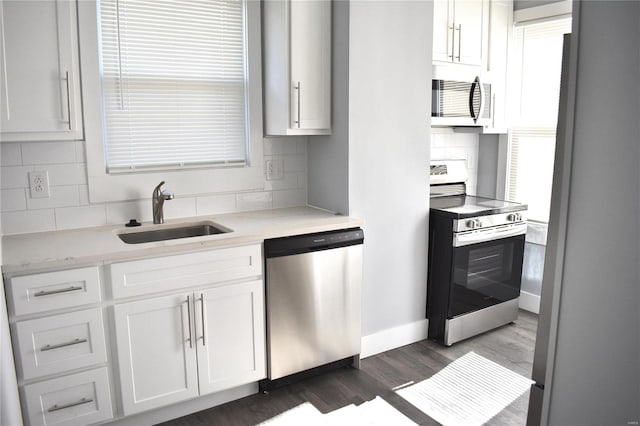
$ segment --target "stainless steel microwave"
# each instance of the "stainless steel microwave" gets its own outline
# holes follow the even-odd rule
[[[432,82],[432,103],[431,126],[480,126],[491,125],[493,109],[492,102],[493,98],[491,84],[483,82],[479,76],[470,76],[466,78],[457,75],[453,78],[435,78],[440,76],[435,73]]]

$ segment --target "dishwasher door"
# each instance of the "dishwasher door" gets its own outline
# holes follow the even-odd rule
[[[266,257],[266,266],[268,365],[268,377],[272,380],[359,354],[361,343],[362,244],[270,258]]]

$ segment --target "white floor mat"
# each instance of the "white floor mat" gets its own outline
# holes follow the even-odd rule
[[[260,424],[266,426],[297,426],[301,425],[328,426],[341,426],[345,425],[354,426],[412,426],[417,425],[393,407],[378,395],[377,397],[358,406],[352,404],[323,415],[314,407],[308,401]]]
[[[416,384],[396,391],[401,396],[433,419],[445,426],[471,426],[484,424],[530,388],[532,381],[473,352],[469,352],[453,362],[430,378]]]

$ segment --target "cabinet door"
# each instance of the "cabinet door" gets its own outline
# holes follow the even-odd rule
[[[434,0],[434,7],[433,30],[433,61],[438,61],[451,62],[453,59],[453,51],[454,49],[452,35],[453,37],[453,9],[452,5],[453,1],[443,0]]]
[[[174,295],[116,305],[114,309],[117,349],[123,408],[125,415],[167,405],[198,395],[197,368],[195,343],[192,339],[190,313],[192,301],[190,293]]]
[[[494,111],[493,112],[492,129],[499,131],[506,129],[508,125],[506,114],[506,96],[508,80],[507,66],[509,43],[511,35],[513,8],[513,0],[492,0],[490,6],[491,11],[490,15],[489,36],[490,50],[487,65],[487,69],[492,86]]]
[[[209,289],[195,294],[196,302],[195,317],[198,354],[198,364],[200,391],[202,395],[266,378],[265,361],[265,340],[264,295],[263,282],[259,280]]]
[[[485,11],[485,0],[455,0],[454,19],[454,35],[455,41],[454,50],[454,62],[473,65],[483,65],[484,51],[486,36],[485,21],[487,17]]]
[[[290,1],[290,47],[291,77],[292,81],[291,94],[291,129],[329,129],[331,125],[330,114],[331,70],[331,2],[320,0]]]
[[[60,0],[56,1],[2,1],[0,12],[0,20],[2,27],[1,102],[1,141],[42,140],[62,139],[69,140],[82,138],[76,10],[75,2]]]

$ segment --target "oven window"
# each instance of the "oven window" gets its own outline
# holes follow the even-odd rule
[[[454,248],[454,259],[452,283],[448,316],[451,317],[481,309],[518,297],[520,292],[524,243],[524,236],[519,236]]]

